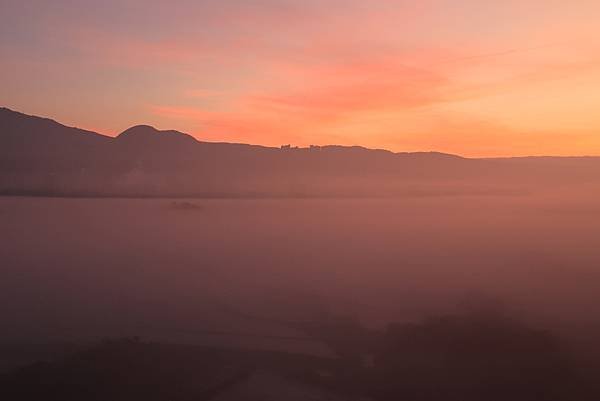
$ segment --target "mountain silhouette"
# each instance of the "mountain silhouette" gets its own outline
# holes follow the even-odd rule
[[[172,130],[162,131],[147,125],[139,125],[129,128],[114,138],[78,128],[68,127],[50,119],[28,115],[0,107],[0,193],[7,195],[112,196],[236,197],[361,196],[445,195],[510,191],[518,191],[532,186],[560,181],[594,181],[600,171],[600,158],[538,158],[473,159],[437,152],[394,153],[386,150],[334,145],[299,148],[284,145],[280,148],[243,144],[202,142],[187,134]]]
[[[144,146],[164,146],[168,144],[174,146],[185,146],[197,143],[195,138],[187,134],[172,130],[164,131],[158,130],[152,126],[144,125],[137,125],[124,131],[115,138],[122,143],[126,143],[141,147]]]

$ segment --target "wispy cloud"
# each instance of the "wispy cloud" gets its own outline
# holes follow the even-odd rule
[[[0,62],[3,92],[0,101],[39,114],[46,114],[84,126],[103,126],[110,115],[113,133],[132,123],[145,122],[192,132],[201,138],[270,144],[355,143],[401,150],[408,147],[439,148],[459,143],[458,153],[473,155],[493,151],[474,140],[482,130],[507,137],[505,149],[518,149],[516,132],[531,137],[561,129],[542,143],[548,149],[563,146],[567,154],[593,141],[567,141],[567,134],[587,126],[599,128],[600,120],[587,111],[598,97],[600,40],[593,34],[600,7],[596,2],[584,2],[576,7],[541,0],[494,2],[428,0],[420,2],[332,0],[297,0],[249,2],[238,0],[181,2],[176,8],[163,1],[137,0],[75,3],[58,0],[51,3],[41,1],[27,7],[15,0],[2,5],[0,49],[7,55]],[[434,127],[440,135],[432,135],[430,121],[444,121]],[[488,134],[487,139],[496,146],[495,135]]]

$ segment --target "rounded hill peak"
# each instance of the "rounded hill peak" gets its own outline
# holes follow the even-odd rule
[[[136,125],[124,131],[117,136],[117,140],[131,143],[142,144],[165,144],[178,143],[189,144],[198,141],[190,135],[178,131],[170,130],[159,130],[154,127],[147,125]]]
[[[144,124],[139,124],[141,125],[136,125],[131,127],[124,131],[121,135],[130,133],[143,132],[160,132],[159,130],[152,126]]]

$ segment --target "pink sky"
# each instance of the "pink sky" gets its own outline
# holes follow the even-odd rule
[[[24,3],[10,0],[0,4],[0,105],[28,113],[51,117],[64,123],[114,135],[134,124],[143,123],[187,132],[202,140],[243,142],[270,145],[353,144],[399,151],[434,150],[472,156],[535,155],[600,155],[600,36],[596,25],[600,18],[600,2],[582,0],[572,3],[551,0],[495,1],[478,0],[372,1],[183,1],[179,2],[137,1],[76,2],[65,0]]]

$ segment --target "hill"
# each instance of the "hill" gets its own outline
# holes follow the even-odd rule
[[[187,134],[176,131],[161,131],[145,124],[129,128],[115,138],[61,124],[55,121],[0,108],[0,193],[7,195],[83,196],[186,197],[323,197],[430,196],[468,194],[493,194],[516,193],[546,184],[580,182],[593,183],[600,170],[600,158],[536,158],[472,159],[436,152],[399,153],[356,146],[312,146],[305,148],[283,146],[279,148],[242,144],[202,142]]]

